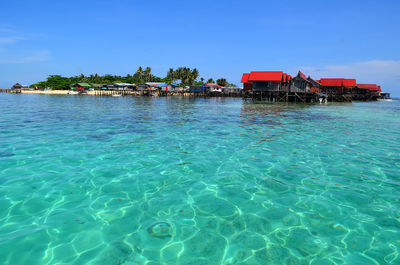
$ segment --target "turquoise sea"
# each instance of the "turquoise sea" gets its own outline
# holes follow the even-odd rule
[[[301,264],[324,265],[340,264],[363,265],[400,264],[400,101],[317,105],[285,104],[258,104],[230,98],[153,98],[31,95],[0,94],[0,264],[104,264],[108,265],[159,264]]]

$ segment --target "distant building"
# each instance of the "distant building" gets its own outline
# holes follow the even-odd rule
[[[364,95],[367,94],[378,94],[382,91],[380,86],[379,86],[376,84],[357,84],[356,88],[355,89],[355,93],[358,94]]]
[[[224,87],[223,89],[222,87],[223,93],[239,94],[244,90],[242,88],[234,87]]]
[[[111,83],[113,84],[108,84],[107,87],[108,90],[116,90],[120,91],[129,90],[134,90],[136,89],[136,85],[135,84],[125,83]]]
[[[204,86],[207,92],[222,92],[222,89],[223,87],[219,85],[215,84],[205,84]]]
[[[163,82],[148,82],[145,84],[152,88],[156,90],[167,91],[171,91],[172,87],[172,86]]]
[[[333,78],[321,78],[319,82],[321,84],[320,88],[320,92],[325,93],[342,93],[351,92],[353,88],[357,87],[356,79]]]
[[[136,87],[136,89],[140,91],[149,89],[151,87],[149,85],[145,84],[138,84]]]
[[[77,83],[70,86],[72,87],[69,87],[73,90],[88,90],[94,87],[90,84],[88,83]]]
[[[198,85],[194,86],[190,86],[189,89],[189,91],[187,92],[194,93],[201,93],[206,92],[206,87],[203,85]]]
[[[13,85],[12,88],[14,90],[22,89],[23,86],[21,84],[17,83]]]

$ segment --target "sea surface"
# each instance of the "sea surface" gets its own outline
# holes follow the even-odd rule
[[[400,101],[311,105],[254,103],[235,98],[153,98],[0,94],[0,264],[108,264],[112,265],[201,264],[262,264],[363,265],[400,264]]]

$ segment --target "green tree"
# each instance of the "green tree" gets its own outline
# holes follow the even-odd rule
[[[221,86],[225,87],[228,83],[226,79],[224,78],[219,78],[221,79],[217,79],[216,83]]]
[[[87,81],[85,75],[83,74],[82,73],[79,77],[79,82],[86,82]]]
[[[145,81],[148,82],[152,81],[152,76],[151,71],[153,70],[149,67],[146,67],[143,74],[144,76]]]
[[[61,75],[51,75],[47,78],[46,82],[46,86],[51,88],[52,89],[69,89],[71,84],[69,78],[60,76]]]
[[[169,68],[168,73],[167,71],[167,76],[165,76],[173,81],[174,79],[175,81],[175,72],[173,68]]]
[[[189,81],[190,86],[193,82],[194,81],[199,77],[199,71],[195,68],[191,71]]]
[[[136,82],[137,83],[143,83],[143,68],[140,66],[139,66],[135,74],[134,75],[134,79]]]
[[[216,82],[211,78],[209,78],[206,83],[210,84],[214,84]]]

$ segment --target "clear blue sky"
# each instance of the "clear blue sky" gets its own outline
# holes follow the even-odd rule
[[[400,1],[368,1],[306,1],[289,0],[285,1],[138,1],[119,0],[111,1],[40,1],[4,1],[1,6],[0,27],[0,87],[9,87],[16,82],[28,84],[45,79],[50,74],[72,75],[85,74],[133,74],[138,66],[151,66],[155,75],[164,76],[169,68],[182,66],[197,67],[204,78],[226,77],[229,81],[240,85],[241,73],[253,70],[282,70],[294,75],[300,69],[316,78],[327,77],[355,77],[361,83],[381,83],[385,89],[400,97]]]

